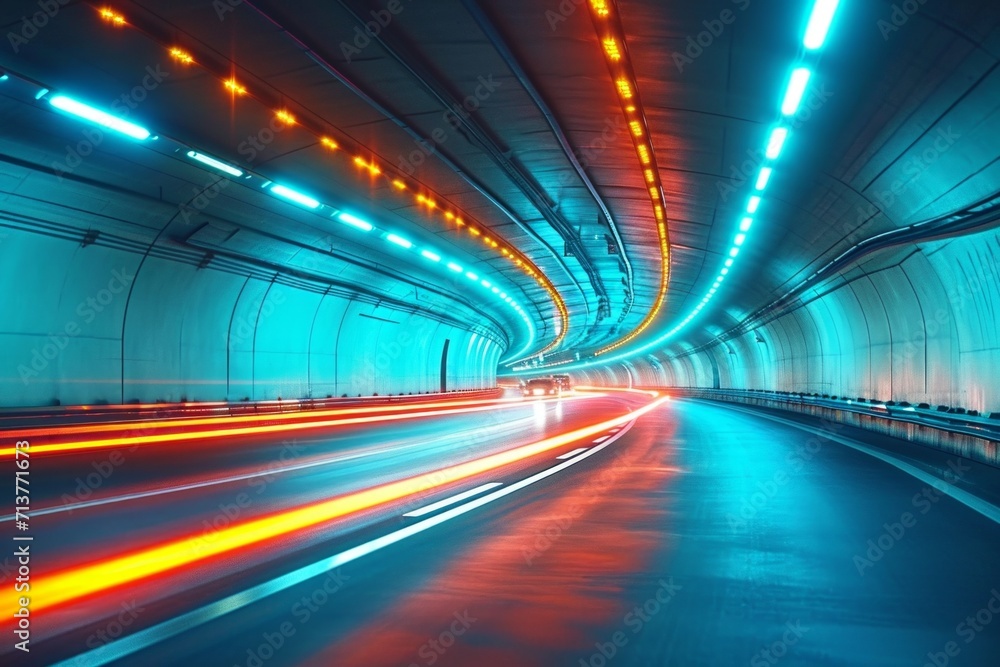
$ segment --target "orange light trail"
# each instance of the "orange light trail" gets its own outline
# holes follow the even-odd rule
[[[197,534],[82,566],[68,569],[39,579],[32,587],[32,611],[36,613],[113,588],[179,569],[206,559],[258,544],[417,493],[500,468],[597,434],[637,419],[663,404],[667,398],[660,398],[625,415],[486,457],[441,469],[433,473],[413,477],[233,525],[214,534],[211,542],[207,543]],[[430,486],[426,483],[429,478],[439,480]]]
[[[293,422],[265,425],[114,437],[61,443],[33,444],[31,454],[62,453],[116,447],[170,443],[188,443],[193,441],[225,438],[235,436],[309,430],[351,425],[396,421],[441,415],[448,415],[514,407],[525,404],[519,397],[492,401],[478,400],[417,404],[394,406],[321,411],[306,413],[285,413],[278,415],[257,415],[234,417],[217,417],[118,424],[59,427],[44,430],[45,434],[72,435],[170,428],[268,421],[289,421]],[[367,416],[301,421],[292,421],[309,416],[322,417],[360,414]],[[16,450],[13,446],[0,448],[0,457],[13,457]],[[558,400],[577,400],[583,397],[564,397]],[[25,437],[37,438],[40,434],[36,431]]]

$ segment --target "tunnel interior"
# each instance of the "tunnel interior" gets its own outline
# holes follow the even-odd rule
[[[0,458],[15,499],[0,519],[12,546],[0,553],[0,664],[53,666],[438,667],[674,665],[997,667],[1000,648],[1000,18],[997,0],[5,0],[0,12]]]

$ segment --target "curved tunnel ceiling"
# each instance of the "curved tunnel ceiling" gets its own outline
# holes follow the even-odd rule
[[[163,135],[155,148],[109,142],[64,180],[63,204],[93,211],[73,189],[78,182],[190,204],[166,220],[138,197],[105,217],[149,218],[147,243],[164,236],[193,257],[254,263],[261,271],[295,270],[304,252],[315,254],[313,282],[371,284],[403,278],[400,304],[426,289],[439,316],[480,323],[507,348],[506,362],[541,373],[653,356],[655,365],[749,326],[779,300],[823,278],[831,262],[871,238],[933,220],[935,234],[988,206],[997,191],[996,151],[972,134],[951,139],[949,116],[979,130],[996,124],[997,13],[988,0],[926,8],[897,27],[888,4],[843,1],[824,48],[808,53],[801,41],[812,3],[736,0],[694,3],[645,0],[556,3],[443,0],[427,3],[238,1],[74,3],[30,35],[23,30],[34,3],[5,4],[2,24],[24,41],[3,55],[7,124],[26,131],[4,139],[11,164],[57,167],[80,130],[48,105],[56,92],[96,101]],[[606,13],[618,22],[662,192],[670,240],[669,267],[665,267],[649,185],[598,19]],[[773,128],[781,122],[791,130],[739,257],[722,285],[714,285],[741,225]],[[225,207],[194,204],[228,178],[185,159],[186,149],[202,151],[252,176],[224,190]],[[800,111],[783,120],[779,108],[792,68],[799,62],[813,71]],[[322,201],[319,213],[269,195],[276,181]],[[935,141],[946,141],[945,158],[911,173]],[[324,254],[358,267],[337,276],[323,274]],[[343,226],[343,212],[375,225],[376,236]],[[417,252],[424,250],[463,269],[450,272]],[[670,272],[665,306],[655,312],[665,269]],[[385,242],[389,234],[415,244],[413,249]],[[900,181],[908,196],[884,196]],[[26,184],[21,195],[42,198]]]

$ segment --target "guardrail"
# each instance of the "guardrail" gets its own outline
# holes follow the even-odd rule
[[[504,393],[501,387],[483,390],[456,390],[443,393],[437,393],[308,399],[226,402],[197,402],[49,407],[0,409],[0,430],[13,430],[43,426],[55,426],[88,423],[138,422],[150,420],[278,414],[362,405],[373,406],[422,402],[453,398],[494,398]]]
[[[1000,467],[1000,413],[994,412],[987,416],[945,406],[932,407],[926,403],[914,405],[907,402],[879,401],[870,399],[762,390],[732,390],[693,388],[669,388],[673,395],[741,403],[797,412],[930,446],[975,460]]]

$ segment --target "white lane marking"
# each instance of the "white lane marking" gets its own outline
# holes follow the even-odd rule
[[[378,449],[367,452],[330,458],[278,468],[270,468],[251,473],[219,478],[176,486],[68,504],[34,510],[31,515],[38,516],[77,510],[157,496],[244,481],[261,477],[270,477],[306,469],[383,454],[390,454],[410,449],[427,446],[430,441],[422,440],[415,443],[401,445],[387,449]],[[505,429],[520,423],[534,423],[535,416],[518,419],[503,425]],[[0,522],[14,521],[15,515],[0,516]]]
[[[587,450],[587,447],[581,447],[568,452],[556,457],[559,460],[563,460],[571,458],[580,453]]]
[[[460,502],[479,494],[502,485],[502,483],[496,482],[491,482],[475,488],[407,513],[402,516],[407,517],[419,517]]]
[[[619,428],[615,428],[608,431],[611,433],[616,433],[620,430]]]
[[[851,439],[833,434],[825,430],[804,425],[775,416],[731,405],[724,405],[728,408],[788,425],[820,436],[876,458],[916,478],[995,522],[1000,523],[1000,508],[973,494],[950,484],[946,481],[884,452],[873,449]]]
[[[599,444],[605,441],[612,436],[608,435],[609,436],[603,436],[592,441],[594,442],[592,443]]]
[[[55,664],[51,667],[76,667],[84,663],[90,667],[99,667],[126,657],[163,641],[185,633],[198,626],[250,605],[305,581],[318,576],[493,502],[568,468],[597,453],[628,432],[636,422],[632,421],[610,441],[587,451],[578,456],[472,501],[314,563],[153,626]]]

